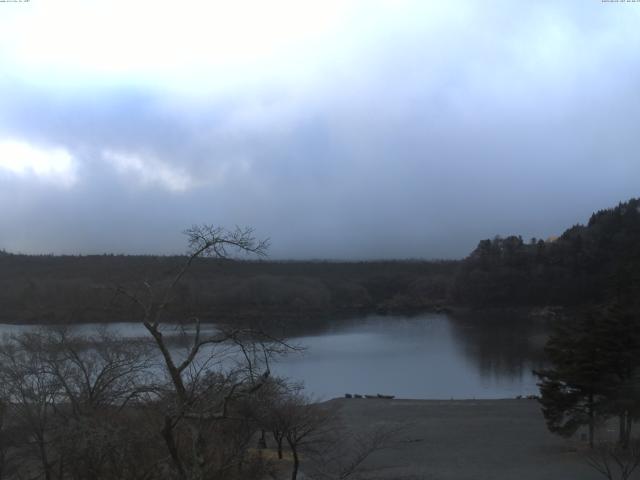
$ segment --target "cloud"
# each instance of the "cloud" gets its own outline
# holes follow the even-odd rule
[[[256,85],[252,79],[260,71],[260,80],[279,77],[279,70],[275,65],[289,64],[292,58],[300,58],[300,48],[317,45],[328,31],[338,26],[351,8],[348,2],[330,0],[315,4],[286,0],[275,0],[269,3],[246,1],[229,2],[197,0],[182,2],[163,2],[140,0],[134,3],[122,0],[89,3],[79,0],[60,0],[54,4],[38,2],[20,9],[14,8],[0,19],[0,58],[13,67],[14,74],[27,77],[30,82],[82,85],[110,83],[114,81],[158,86],[182,91],[228,89],[239,83]],[[38,74],[48,75],[44,80]]]
[[[71,187],[77,180],[73,158],[66,149],[60,147],[50,148],[42,148],[17,140],[0,140],[0,171],[20,177],[32,177],[38,180],[49,182],[62,187]]]
[[[480,4],[463,0],[456,2],[337,2],[307,10],[298,2],[281,2],[253,11],[211,3],[177,4],[100,4],[95,11],[80,2],[31,3],[10,21],[0,19],[0,64],[7,73],[0,81],[0,137],[36,150],[19,163],[0,163],[0,197],[20,199],[0,207],[1,247],[18,250],[176,252],[184,247],[179,232],[192,223],[248,224],[272,239],[274,257],[378,258],[383,257],[461,257],[470,251],[478,240],[500,234],[546,237],[587,218],[591,211],[639,194],[640,163],[637,159],[640,94],[637,90],[640,6],[544,1],[519,5],[497,0]],[[52,153],[66,151],[68,165]],[[72,10],[81,21],[68,24]],[[24,233],[41,228],[33,239]],[[121,36],[108,35],[120,25]]]
[[[110,163],[122,174],[130,174],[136,176],[144,185],[151,184],[158,184],[170,191],[177,192],[188,190],[196,185],[196,181],[186,173],[170,166],[154,158],[147,157],[131,154],[104,150],[102,153],[103,158]]]

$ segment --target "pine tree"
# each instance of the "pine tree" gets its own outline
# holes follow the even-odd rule
[[[552,368],[535,372],[540,379],[541,405],[549,430],[564,436],[572,436],[581,425],[588,425],[590,446],[593,444],[596,419],[616,416],[620,418],[619,443],[624,449],[628,446],[633,422],[640,417],[640,324],[634,314],[615,304],[604,308],[594,308],[573,319],[564,319],[555,327],[545,349]]]
[[[571,319],[562,319],[555,327],[545,348],[545,352],[553,368],[534,372],[540,379],[539,385],[541,394],[540,399],[544,416],[550,431],[568,437],[572,435],[583,425],[587,425],[589,429],[589,444],[593,446],[596,419],[602,399],[602,367],[604,359],[595,337],[589,334],[593,328],[593,316],[581,316],[578,321]]]

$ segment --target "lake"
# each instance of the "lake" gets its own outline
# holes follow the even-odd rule
[[[522,322],[496,322],[457,320],[445,314],[424,314],[415,316],[372,316],[329,322],[312,333],[291,338],[289,342],[305,347],[304,351],[292,353],[276,362],[272,368],[273,374],[304,382],[307,393],[318,399],[326,399],[350,393],[365,394],[390,394],[399,398],[468,399],[512,398],[519,395],[537,394],[536,380],[530,371],[541,365],[541,351],[544,335]],[[102,328],[129,338],[147,336],[143,326],[138,323],[120,323],[107,325],[90,324],[72,327],[80,333],[88,334]],[[29,326],[0,325],[0,333],[11,333],[33,328]]]
[[[537,393],[536,380],[530,370],[540,365],[540,338],[529,330],[520,328],[516,325],[492,324],[489,328],[454,320],[447,315],[427,314],[413,317],[391,316],[371,316],[360,319],[338,322],[317,334],[295,338],[296,342],[307,347],[305,352],[290,355],[273,367],[277,374],[304,381],[307,391],[323,398],[342,396],[346,393],[371,394],[390,394],[400,398],[458,399],[463,398],[510,398]]]

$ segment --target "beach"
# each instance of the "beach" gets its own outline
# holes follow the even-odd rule
[[[603,477],[584,462],[587,445],[579,440],[566,440],[547,431],[538,401],[525,399],[485,400],[422,400],[336,399],[329,402],[338,409],[343,420],[356,433],[379,427],[401,428],[392,447],[374,453],[366,462],[366,478],[457,480],[543,480],[594,480]]]

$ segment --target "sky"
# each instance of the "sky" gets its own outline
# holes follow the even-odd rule
[[[219,1],[32,0],[0,3],[0,249],[25,253],[88,254],[103,252],[173,254],[187,250],[182,231],[194,224],[254,226],[258,238],[271,238],[271,259],[463,258],[484,238],[510,234],[541,238],[557,235],[573,224],[586,222],[591,212],[640,195],[640,2],[590,1],[425,0]]]

